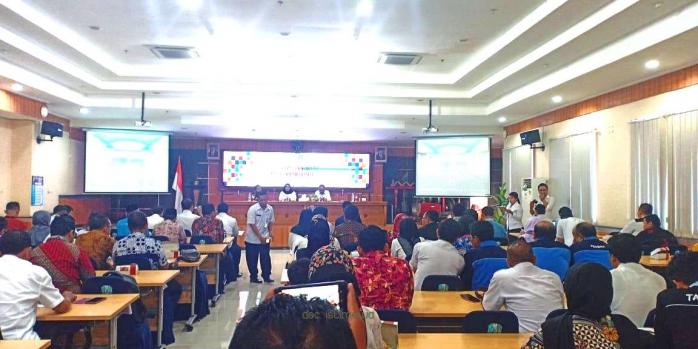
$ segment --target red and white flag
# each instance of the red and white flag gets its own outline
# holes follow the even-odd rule
[[[178,161],[175,174],[172,185],[172,189],[175,190],[175,207],[178,213],[178,214],[182,212],[182,208],[181,203],[183,199],[183,180],[182,169],[181,158],[179,158]]]

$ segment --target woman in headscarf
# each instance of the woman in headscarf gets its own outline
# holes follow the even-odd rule
[[[394,217],[392,230],[388,235],[388,243],[391,244],[393,240],[400,236],[400,225],[401,221],[409,217],[410,216],[405,213],[399,213]]]
[[[528,343],[521,348],[528,349],[581,349],[585,348],[616,349],[620,348],[637,349],[648,348],[652,346],[652,337],[649,333],[638,330],[632,322],[624,316],[611,314],[610,306],[613,297],[612,278],[610,272],[602,265],[595,263],[583,263],[574,265],[569,271],[564,282],[564,290],[567,298],[568,310],[563,314],[546,320],[542,325],[542,330],[532,336]]]
[[[329,222],[329,217],[328,219],[329,213],[328,208],[324,206],[315,206],[313,210],[313,219],[315,220],[318,215],[322,216],[324,219],[328,224],[330,230],[330,234],[334,233],[334,228],[333,224]]]
[[[305,258],[309,258],[319,249],[330,244],[329,223],[320,215],[314,215],[312,218],[312,223],[307,238],[307,248],[299,249],[296,254],[296,259]]]
[[[32,217],[32,228],[28,232],[31,237],[31,243],[33,248],[43,243],[46,238],[50,235],[50,226],[51,214],[47,211],[40,210],[34,213]]]
[[[297,195],[289,183],[286,183],[283,188],[278,197],[278,201],[283,202],[287,202],[291,201],[293,202],[297,201]]]
[[[399,229],[400,235],[391,242],[391,256],[404,259],[410,262],[414,246],[421,241],[418,235],[418,228],[414,219],[408,217],[401,220],[399,224]]]
[[[298,224],[292,227],[290,231],[288,243],[289,243],[290,252],[293,256],[297,251],[297,250],[302,248],[306,248],[308,243],[307,235],[308,235],[312,226],[312,222],[313,212],[311,207],[307,207],[302,210],[300,214]]]

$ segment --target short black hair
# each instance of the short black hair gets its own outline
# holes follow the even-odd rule
[[[313,210],[313,216],[318,214],[321,215],[326,218],[328,217],[328,211],[327,207],[323,206],[316,206]]]
[[[480,241],[485,241],[494,240],[494,230],[493,226],[490,222],[486,221],[478,221],[471,224],[470,228],[472,236],[479,238]]]
[[[399,236],[411,242],[417,239],[419,230],[415,220],[411,217],[406,217],[400,221],[399,226]]]
[[[537,223],[534,227],[534,239],[540,239],[542,238],[549,241],[554,241],[556,237],[556,233],[557,233],[555,225],[551,222],[543,220]]]
[[[89,217],[88,219],[88,223],[89,229],[93,230],[102,229],[108,225],[109,223],[109,219],[104,214],[97,212],[92,212]]]
[[[581,222],[575,226],[573,230],[578,234],[585,238],[590,237],[596,237],[597,233],[596,229],[594,225],[588,222]]]
[[[130,203],[132,204],[127,204],[125,208],[127,214],[131,212],[133,212],[139,209],[139,205],[134,203]]]
[[[489,217],[494,216],[494,209],[490,206],[486,206],[482,208],[482,214]]]
[[[358,207],[352,204],[350,205],[349,205],[343,209],[343,213],[345,220],[348,220],[356,222],[359,221],[360,217],[359,211]]]
[[[193,205],[193,201],[191,200],[192,199],[186,198],[181,201],[181,206],[183,210],[187,210],[191,209],[192,205]]]
[[[64,205],[65,209],[68,214],[70,214],[73,210],[72,206],[68,205]]]
[[[215,208],[213,204],[204,204],[202,207],[202,214],[205,215],[209,215],[215,212]]]
[[[546,212],[546,208],[545,206],[541,204],[537,204],[536,206],[535,204],[534,210],[536,214],[545,214]]]
[[[20,208],[20,204],[16,201],[11,201],[6,204],[6,210],[19,210]]]
[[[561,219],[563,219],[573,217],[573,213],[571,209],[570,208],[565,206],[566,207],[561,207],[558,212],[559,215]]]
[[[426,215],[429,220],[433,222],[437,222],[439,219],[439,214],[437,211],[433,210],[430,210],[426,212]]]
[[[148,224],[146,215],[141,211],[137,210],[128,214],[127,219],[128,227],[131,232],[133,232],[137,230],[141,230],[147,228]]]
[[[68,211],[67,207],[65,205],[59,204],[60,205],[56,205],[53,209],[53,214],[67,213]]]
[[[326,301],[318,298],[293,297],[285,294],[277,294],[272,298],[263,302],[256,307],[248,311],[236,327],[233,337],[229,345],[229,349],[243,348],[248,349],[279,349],[290,348],[305,349],[322,348],[345,349],[356,349],[356,344],[346,316],[340,312],[337,308]]]
[[[310,262],[310,259],[306,258],[301,258],[294,261],[288,265],[287,269],[287,273],[290,285],[295,285],[304,284],[308,283],[308,274]]]
[[[31,238],[30,234],[20,231],[15,230],[4,233],[0,238],[0,253],[3,255],[16,255],[20,253],[27,248],[31,248]]]
[[[461,224],[453,219],[447,219],[440,223],[437,230],[439,239],[444,240],[451,243],[455,242],[458,237],[460,237],[462,228]],[[491,226],[490,222],[486,222],[487,224]]]
[[[348,201],[343,201],[341,205],[343,209],[350,205],[353,205],[352,202]]]
[[[643,203],[639,206],[638,210],[642,212],[646,215],[650,215],[653,214],[653,207],[651,204],[647,203]]]
[[[667,273],[672,280],[681,281],[688,285],[690,285],[698,281],[698,252],[692,252],[689,251],[681,253],[677,253],[672,259],[667,268]]]
[[[157,206],[159,207],[156,207],[152,209],[152,213],[155,214],[162,215],[164,210],[164,209],[165,208]]]
[[[52,236],[65,236],[69,233],[75,229],[75,221],[73,217],[68,215],[59,215],[54,218],[50,225],[50,231]]]
[[[217,212],[220,213],[227,213],[229,209],[229,205],[224,202],[221,202],[217,207]]]
[[[631,234],[617,234],[609,239],[607,243],[607,247],[609,250],[610,254],[617,258],[622,263],[637,263],[640,261],[642,253],[642,248],[636,237]]]
[[[540,189],[541,187],[545,187],[547,190],[548,186],[546,183],[540,183],[537,187],[537,189]]]
[[[387,235],[386,231],[375,225],[370,225],[365,229],[361,230],[358,234],[358,244],[365,252],[378,251],[382,251],[387,243]]]
[[[165,220],[169,220],[173,221],[176,220],[177,214],[177,210],[173,208],[168,208],[164,210],[163,217]]]
[[[465,205],[461,203],[458,203],[454,205],[452,209],[453,216],[458,217],[459,217],[465,214],[466,209]]]
[[[649,216],[644,217],[644,221],[647,222],[652,223],[652,225],[656,228],[661,228],[661,220],[658,215],[653,214],[647,215]]]

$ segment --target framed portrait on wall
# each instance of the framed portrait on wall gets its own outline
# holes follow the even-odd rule
[[[374,162],[379,163],[383,163],[387,162],[387,147],[385,146],[377,146],[379,147],[375,147],[374,158]]]
[[[218,143],[208,143],[206,148],[207,154],[207,159],[210,160],[219,160],[220,158],[220,144]]]

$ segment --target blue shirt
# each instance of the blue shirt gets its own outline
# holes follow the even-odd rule
[[[558,241],[552,241],[545,239],[540,239],[535,241],[530,244],[531,247],[554,248],[562,248],[569,249],[569,247],[563,243],[562,243]]]
[[[467,252],[465,256],[465,266],[461,276],[461,278],[467,289],[471,289],[473,269],[472,264],[479,259],[488,258],[507,258],[507,252],[498,245],[496,241],[489,240],[487,241],[482,241],[478,248],[474,248]]]
[[[583,240],[573,244],[570,248],[572,256],[577,252],[584,250],[607,250],[607,244],[600,240],[595,237],[588,237]]]
[[[116,222],[117,233],[116,231],[117,237],[118,238],[127,237],[130,233],[130,229],[128,227],[128,223],[127,218],[124,218]]]
[[[501,224],[497,222],[492,219],[486,219],[486,221],[490,222],[493,227],[494,231],[494,236],[495,240],[506,239],[507,239],[507,232],[505,227]]]

